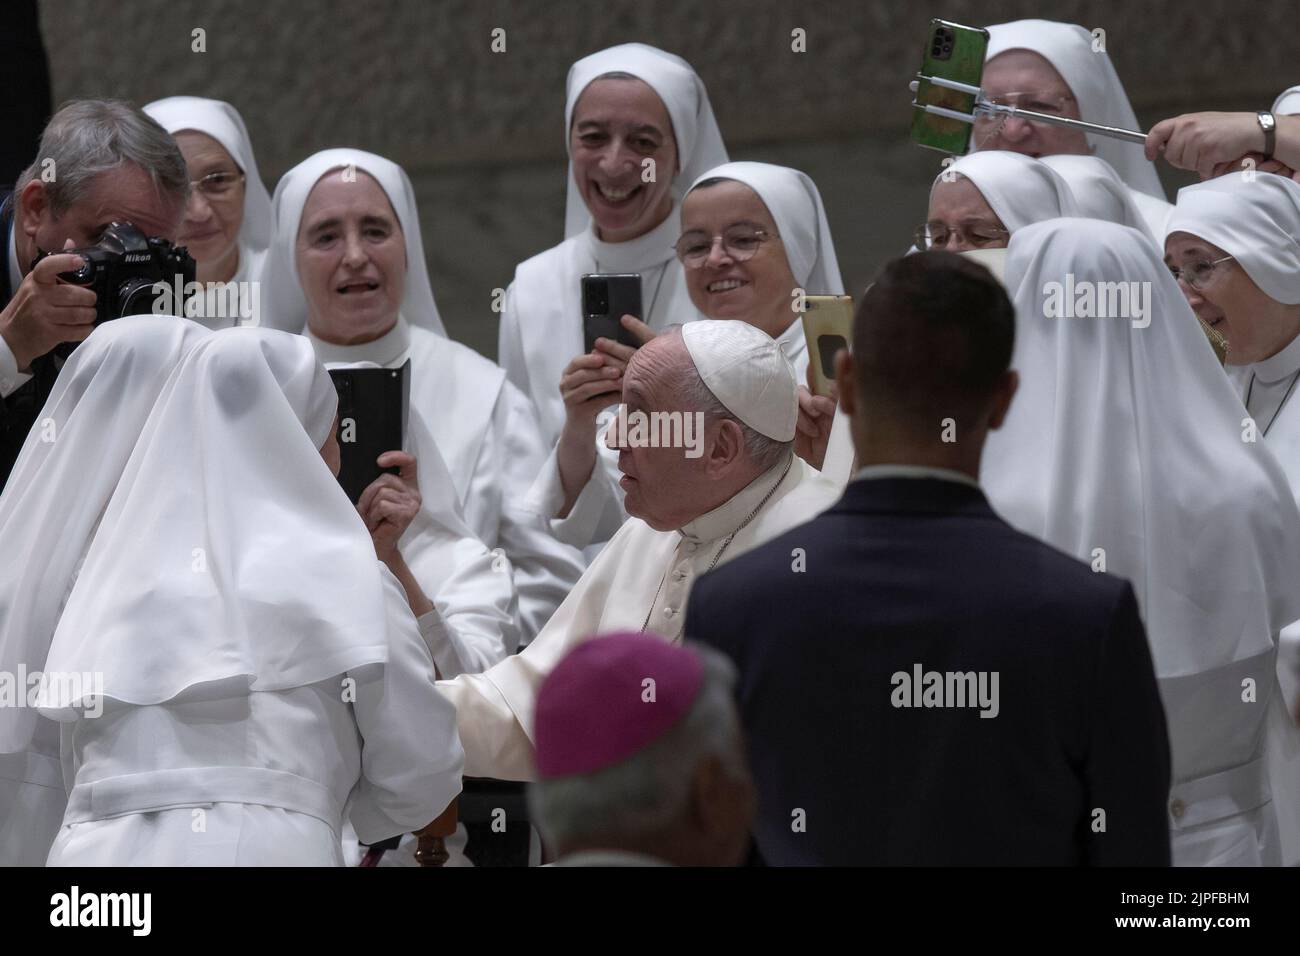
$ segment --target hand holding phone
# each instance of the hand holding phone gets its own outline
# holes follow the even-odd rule
[[[846,295],[806,295],[802,320],[809,358],[809,375],[814,395],[830,397],[835,378],[834,359],[839,350],[851,347],[853,321],[853,299]]]
[[[594,349],[596,338],[608,338],[634,349],[641,344],[632,332],[623,327],[621,320],[625,314],[643,319],[641,276],[635,273],[619,274],[586,274],[581,277],[582,305],[584,332],[584,350],[589,353]]]

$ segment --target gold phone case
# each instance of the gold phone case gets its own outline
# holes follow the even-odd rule
[[[842,348],[851,348],[853,320],[853,298],[847,295],[806,295],[804,299],[804,310],[801,317],[809,356],[809,368],[814,394],[829,397],[834,379],[834,356]]]

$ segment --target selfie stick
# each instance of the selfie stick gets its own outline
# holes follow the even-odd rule
[[[934,85],[976,95],[974,111],[980,113],[1020,118],[1024,120],[1062,126],[1139,144],[1145,144],[1146,134],[1141,132],[1021,109],[1015,106],[996,104],[989,101],[979,87],[938,77],[928,77],[918,74],[919,79],[927,80]],[[976,121],[974,115],[938,106],[913,103],[927,112],[970,123]],[[914,80],[909,86],[914,93],[918,90],[918,81]]]

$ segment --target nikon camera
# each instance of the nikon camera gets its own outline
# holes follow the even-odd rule
[[[166,239],[147,236],[131,222],[114,222],[109,225],[96,245],[79,249],[59,250],[59,254],[77,254],[86,261],[81,269],[60,274],[59,278],[66,282],[87,287],[97,295],[95,324],[129,315],[154,313],[155,283],[165,283],[170,291],[167,300],[173,307],[165,311],[184,316],[186,287],[195,282],[196,264],[185,247],[175,247]],[[66,357],[78,343],[63,343],[55,352]]]

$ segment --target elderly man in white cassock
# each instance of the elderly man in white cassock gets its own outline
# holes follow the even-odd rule
[[[798,406],[796,376],[777,342],[755,327],[733,319],[689,323],[659,336],[636,351],[624,375],[623,407],[605,439],[617,448],[627,511],[631,515],[529,647],[480,674],[465,674],[437,686],[456,704],[460,733],[467,756],[466,775],[528,780],[534,776],[533,713],[538,688],[559,660],[577,644],[600,632],[651,630],[679,643],[690,591],[697,577],[819,513],[837,498],[837,489],[815,480],[817,472],[792,453]],[[651,446],[638,422],[682,421],[681,441]]]

